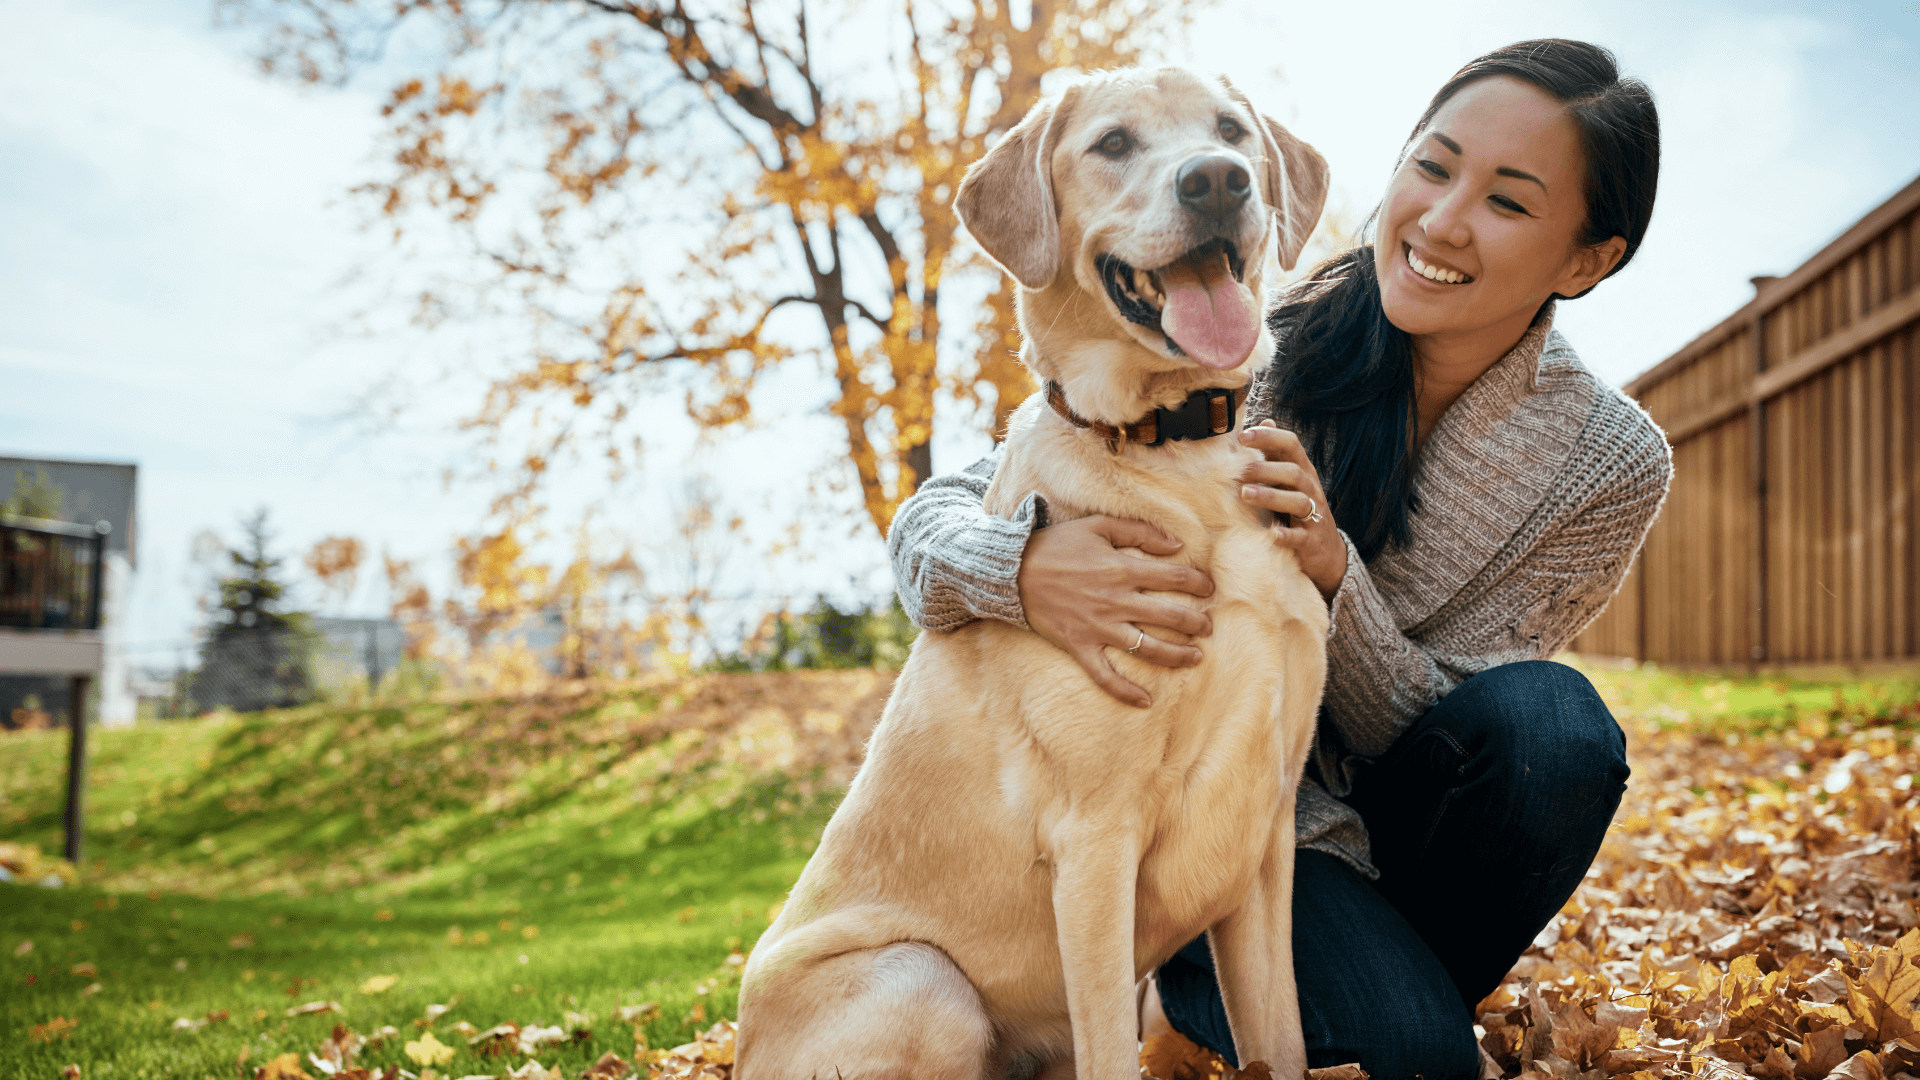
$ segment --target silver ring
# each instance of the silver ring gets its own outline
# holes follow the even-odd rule
[[[1145,638],[1144,630],[1137,628],[1139,636],[1134,645],[1126,650],[1130,654],[1137,654],[1137,651],[1143,643]]]
[[[1309,496],[1310,512],[1304,519],[1310,523],[1318,523],[1323,519],[1317,508],[1317,503]]]

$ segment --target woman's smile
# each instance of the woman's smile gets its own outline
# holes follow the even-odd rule
[[[1444,285],[1459,285],[1471,283],[1474,277],[1428,253],[1424,255],[1409,244],[1403,242],[1402,246],[1405,250],[1404,262],[1414,273],[1429,282]]]

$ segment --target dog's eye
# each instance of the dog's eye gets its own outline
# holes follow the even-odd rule
[[[1245,130],[1239,122],[1232,117],[1222,116],[1218,122],[1218,130],[1222,137],[1231,144],[1237,142],[1246,134]]]
[[[1133,147],[1133,140],[1127,132],[1121,129],[1114,129],[1102,136],[1096,147],[1099,152],[1110,157],[1119,157],[1127,153]]]

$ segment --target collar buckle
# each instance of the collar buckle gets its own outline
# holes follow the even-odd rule
[[[1075,426],[1092,430],[1109,441],[1113,450],[1126,443],[1148,446],[1160,446],[1171,440],[1198,440],[1228,433],[1236,428],[1238,410],[1246,396],[1246,389],[1207,388],[1193,392],[1176,409],[1157,408],[1137,421],[1116,426],[1081,418],[1069,407],[1059,382],[1047,381],[1045,389],[1048,403],[1057,414]]]
[[[1236,423],[1238,403],[1234,392],[1223,388],[1209,388],[1194,392],[1176,409],[1155,409],[1154,416],[1157,437],[1149,445],[1160,445],[1169,440],[1204,439],[1232,431]]]

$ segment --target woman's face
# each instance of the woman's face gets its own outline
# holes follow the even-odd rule
[[[1553,293],[1572,296],[1600,279],[1618,259],[1625,243],[1617,238],[1596,250],[1575,245],[1586,216],[1584,156],[1574,121],[1557,101],[1530,83],[1500,75],[1481,79],[1457,91],[1418,136],[1392,179],[1379,217],[1376,256],[1384,313],[1395,326],[1417,337],[1471,337],[1488,332],[1508,346],[1525,331],[1538,309]]]

